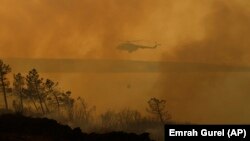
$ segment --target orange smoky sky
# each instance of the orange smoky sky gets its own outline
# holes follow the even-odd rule
[[[104,0],[27,0],[23,1],[17,0],[0,0],[0,58],[12,58],[45,59],[60,59],[97,60],[104,63],[108,60],[115,60],[156,62],[158,71],[120,72],[115,72],[96,73],[96,71],[66,73],[62,71],[53,73],[41,72],[44,77],[48,77],[59,82],[62,89],[71,90],[75,96],[82,96],[92,105],[96,105],[99,112],[116,107],[116,110],[129,107],[145,112],[148,98],[159,97],[167,100],[169,110],[175,120],[205,123],[249,123],[250,112],[247,108],[250,98],[250,75],[248,71],[236,72],[219,69],[215,71],[204,71],[207,67],[199,66],[203,72],[194,68],[198,67],[192,63],[208,64],[213,66],[228,65],[235,67],[249,66],[250,54],[249,44],[250,22],[250,2],[243,0],[177,0]],[[157,49],[139,49],[133,53],[117,50],[116,47],[121,43],[133,40],[140,40],[151,43],[157,42],[161,44]],[[20,70],[29,70],[21,64],[9,61],[14,73]],[[165,71],[169,64],[161,62],[174,62],[170,67],[177,71]],[[71,69],[79,67],[79,63]],[[48,66],[41,66],[42,70]],[[183,64],[185,69],[179,66]],[[64,64],[60,62],[59,66]],[[151,70],[153,68],[145,67]]]

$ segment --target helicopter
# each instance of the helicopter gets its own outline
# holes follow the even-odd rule
[[[129,51],[127,52],[131,53],[139,49],[139,48],[142,49],[153,49],[157,48],[160,44],[159,45],[156,41],[154,46],[150,46],[142,45],[131,42],[133,41],[128,41],[126,42],[125,42],[117,46],[117,49],[125,51]]]

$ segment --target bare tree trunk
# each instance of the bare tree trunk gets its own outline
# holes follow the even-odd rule
[[[33,98],[31,98],[32,101],[35,108],[36,108],[37,112],[39,112],[39,110]]]
[[[48,107],[45,100],[43,100],[44,106],[45,104],[46,111],[47,113],[51,111],[49,109]]]
[[[22,90],[19,95],[20,95],[20,101],[21,107],[21,111],[22,113],[24,108],[23,103],[23,99]]]
[[[39,101],[41,109],[43,113],[44,115],[45,113],[42,103],[42,100],[39,94],[38,98],[39,96]]]
[[[161,123],[164,124],[164,121],[162,113],[160,109],[159,108],[159,104],[157,102],[157,112],[159,116]]]
[[[43,114],[45,114],[45,111],[43,107],[43,103],[42,105],[43,102],[40,94],[36,84],[35,83],[36,92],[38,96],[39,101],[41,109],[42,109]]]
[[[88,116],[89,116],[87,111],[87,107],[85,102],[83,101],[81,97],[79,97],[79,99],[83,107],[83,113],[86,121],[88,122],[89,118]]]
[[[54,96],[56,100],[58,109],[58,113],[60,110],[60,106],[58,98],[56,95],[56,94],[53,93]]]
[[[8,110],[8,105],[6,93],[6,90],[3,78],[3,75],[1,74],[2,75],[1,78],[2,88],[4,97],[5,105],[6,110]]]

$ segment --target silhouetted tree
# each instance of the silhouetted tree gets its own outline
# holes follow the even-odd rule
[[[9,82],[6,76],[7,76],[7,74],[11,72],[11,69],[9,65],[5,64],[4,64],[2,60],[0,60],[0,84],[3,94],[5,105],[6,110],[8,110],[8,106],[7,95],[6,96],[7,92],[8,91],[6,91],[9,86]]]
[[[21,74],[22,73],[17,73],[19,74],[14,74],[13,90],[13,93],[19,97],[19,99],[20,103],[14,105],[20,106],[20,109],[19,107],[20,111],[18,112],[23,112],[24,107],[23,104],[24,93],[25,79]]]
[[[141,119],[142,118],[140,113],[136,110],[126,109],[121,110],[118,114],[118,118],[120,126],[123,130],[130,130],[136,126]]]
[[[118,114],[114,111],[109,110],[105,112],[106,113],[101,114],[100,118],[101,118],[102,127],[105,131],[106,130],[110,131],[115,130],[117,129],[119,125]]]
[[[76,99],[80,102],[80,106],[78,110],[77,108],[78,111],[76,111],[75,116],[78,116],[76,117],[80,118],[81,122],[84,122],[85,124],[89,124],[90,120],[92,117],[92,113],[95,111],[96,107],[94,106],[90,107],[83,98],[79,97]]]
[[[60,97],[58,97],[59,103],[61,103],[61,105],[65,107],[67,112],[68,112],[68,117],[70,121],[73,121],[74,119],[74,109],[73,111],[75,101],[72,97],[71,99],[71,91],[67,91],[64,93],[65,92],[61,93]]]
[[[58,83],[56,83],[49,79],[48,78],[44,84],[45,96],[46,94],[47,99],[50,103],[51,104],[53,105],[56,104],[58,113],[60,110],[60,103],[59,98],[61,94],[62,96],[62,93],[57,90],[56,89],[57,85],[58,87]]]
[[[153,114],[158,117],[163,124],[168,120],[171,118],[171,117],[168,112],[165,108],[166,108],[166,102],[165,100],[161,100],[156,98],[151,98],[148,102],[149,108],[147,108],[147,111],[152,114]]]
[[[43,87],[42,89],[42,84],[43,78],[40,78],[40,77],[36,69],[31,69],[33,70],[29,71],[28,75],[26,77],[28,93],[31,96],[29,97],[36,100],[37,99],[38,99],[40,104],[41,109],[43,114],[45,114],[45,111],[43,106],[44,98],[46,98],[42,95],[43,93],[42,91]]]
[[[32,90],[28,88],[24,88],[23,91],[24,95],[27,96],[27,99],[32,102],[37,112],[39,112],[39,109],[36,103],[36,95],[35,95],[33,91],[32,93]]]

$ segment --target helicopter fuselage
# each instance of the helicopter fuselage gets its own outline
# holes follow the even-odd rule
[[[128,51],[130,53],[135,51],[139,49],[139,48],[143,49],[147,49],[145,48],[149,49],[153,49],[157,47],[157,43],[155,46],[151,47],[149,46],[139,45],[131,43],[124,43],[120,45],[117,47],[120,51],[121,50]]]

